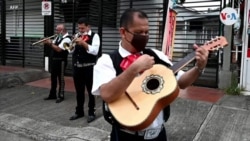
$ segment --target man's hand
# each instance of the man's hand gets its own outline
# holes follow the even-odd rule
[[[79,37],[75,39],[75,43],[78,45],[81,45],[83,40],[81,40],[83,39]]]
[[[87,50],[88,50],[88,44],[81,38],[77,38],[75,41],[76,44],[82,46]]]
[[[44,41],[44,45],[45,44],[49,46],[53,45],[52,44],[52,40],[48,39]]]
[[[136,60],[136,61],[131,64],[131,67],[134,67],[137,72],[139,73],[151,68],[152,68],[155,63],[154,59],[155,58],[146,54],[145,54],[141,56]]]
[[[181,89],[184,89],[193,84],[194,81],[197,80],[197,79],[200,75],[202,71],[206,66],[209,52],[205,49],[201,47],[198,47],[195,43],[194,46],[195,52],[196,66],[189,70],[184,73],[178,80],[178,84]]]
[[[198,47],[195,43],[194,45],[195,52],[196,66],[200,69],[204,69],[207,63],[209,51],[208,51],[205,49],[201,47]]]

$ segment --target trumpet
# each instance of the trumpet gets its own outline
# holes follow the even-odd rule
[[[77,38],[74,38],[71,43],[64,43],[63,46],[66,50],[70,52],[71,51],[73,50],[76,44],[75,41]]]
[[[76,42],[75,42],[77,38],[81,37],[81,34],[79,33],[77,33],[74,38],[71,42],[72,43],[64,43],[63,46],[68,52],[71,52],[74,48],[76,44]],[[76,37],[76,35],[77,35],[77,36]]]
[[[58,36],[59,35],[55,34],[51,36],[50,37],[44,38],[36,42],[32,43],[32,47],[33,46],[40,43],[52,38],[54,38]]]

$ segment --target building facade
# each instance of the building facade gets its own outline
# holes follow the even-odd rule
[[[238,59],[241,59],[240,70],[240,87],[242,87],[244,91],[245,89],[245,94],[249,95],[250,89],[250,37],[249,39],[250,31],[250,2],[246,0],[242,2],[244,3],[243,4],[241,9],[243,18],[242,17],[243,22],[242,27],[242,38],[240,38],[242,43],[241,53],[241,57]]]
[[[122,12],[126,9],[132,7],[140,9],[146,12],[149,16],[150,32],[150,39],[147,47],[161,50],[164,47],[163,42],[165,37],[164,32],[169,1],[167,0],[76,0],[10,0],[1,0],[0,5],[1,16],[0,18],[1,32],[0,57],[2,65],[12,65],[26,67],[35,67],[43,69],[49,63],[45,61],[48,60],[50,50],[41,44],[31,45],[42,38],[53,35],[56,24],[64,22],[68,30],[71,35],[77,33],[77,19],[81,17],[88,17],[93,30],[100,35],[102,44],[102,52],[107,53],[111,52],[118,47],[119,39],[119,19]],[[233,31],[233,27],[226,27],[222,25],[219,19],[220,11],[227,6],[238,8],[232,0],[208,0],[205,7],[202,1],[192,1],[186,0],[185,4],[180,4],[176,3],[173,8],[176,12],[176,26],[174,36],[174,41],[172,61],[177,62],[193,51],[192,48],[193,42],[202,45],[216,36],[226,36],[230,42],[234,37],[225,35],[232,35]],[[210,54],[208,64],[204,73],[194,85],[217,88],[225,88],[230,85],[231,79],[223,83],[226,78],[231,78],[233,70],[232,69],[233,64],[232,59],[233,53],[238,55],[240,66],[238,78],[239,85],[249,90],[249,82],[247,71],[249,68],[249,57],[246,56],[247,48],[246,40],[242,41],[242,53],[235,53],[234,46],[230,43],[226,48],[215,51]],[[249,3],[245,2],[244,25],[249,25],[247,15],[249,7]],[[51,13],[43,13],[44,2],[51,2]],[[248,39],[248,28],[244,26],[242,35],[243,39]],[[71,76],[71,60],[70,62],[67,69],[67,73]],[[195,65],[192,62],[183,68],[185,70]],[[238,0],[238,6],[242,5],[240,0]],[[69,61],[71,59],[71,55],[69,55]]]

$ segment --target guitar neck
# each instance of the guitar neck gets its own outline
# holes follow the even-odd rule
[[[206,42],[204,45],[200,46],[201,47],[208,51],[211,51],[218,50],[218,49],[228,45],[228,43],[225,37],[221,36],[215,38],[210,41]],[[178,73],[177,72],[188,64],[195,59],[195,51],[191,53],[190,53],[180,61],[176,63],[172,66],[170,68],[174,73]]]
[[[174,73],[176,73],[188,64],[195,59],[195,52],[193,52],[189,54],[180,61],[176,63],[172,66],[170,67],[171,71],[172,69]]]

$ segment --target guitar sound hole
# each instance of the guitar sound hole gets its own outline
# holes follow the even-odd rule
[[[150,79],[150,81],[149,79],[147,83],[146,86],[149,90],[154,90],[158,88],[160,83],[159,84],[159,80],[157,79]]]

